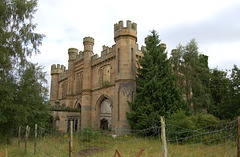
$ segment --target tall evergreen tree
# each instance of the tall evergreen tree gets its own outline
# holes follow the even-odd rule
[[[171,64],[169,60],[165,51],[165,44],[160,44],[159,36],[156,31],[152,31],[150,35],[146,39],[146,51],[143,51],[144,59],[140,61],[140,67],[137,72],[137,91],[136,98],[134,103],[128,103],[131,109],[131,113],[127,113],[127,118],[129,122],[133,129],[145,129],[156,125],[160,125],[160,116],[168,116],[173,113],[182,108],[186,108],[183,100],[181,91],[176,84],[176,79],[174,74],[172,70]]]

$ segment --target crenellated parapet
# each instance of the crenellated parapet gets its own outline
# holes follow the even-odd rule
[[[104,45],[103,45],[102,49],[103,48],[101,53],[101,57],[108,55],[107,54],[112,52],[112,48]]]
[[[68,70],[64,70],[66,71],[62,71],[64,72],[60,74],[59,81],[66,79],[68,76]]]
[[[116,23],[114,26],[114,38],[115,42],[119,37],[127,36],[130,36],[134,38],[137,42],[137,24],[135,23],[133,23],[129,20],[127,20],[127,25],[125,28],[123,25],[123,21],[119,21],[119,23]]]
[[[161,43],[160,46],[160,48],[164,51],[165,51],[167,47],[165,43]]]
[[[55,74],[59,74],[63,73],[66,69],[67,68],[63,65],[57,64],[58,65],[54,64],[51,66],[51,75]]]
[[[77,55],[78,53],[78,49],[74,48],[70,48],[68,49],[69,61],[73,61],[76,60]]]

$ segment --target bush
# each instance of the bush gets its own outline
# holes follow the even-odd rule
[[[211,134],[211,136],[204,136],[203,138],[201,134],[205,132],[209,132],[215,129],[217,129],[215,124],[217,124],[220,122],[217,118],[210,114],[203,114],[201,113],[194,115],[187,116],[185,111],[180,110],[179,111],[166,118],[166,126],[167,130],[166,135],[170,141],[174,141],[178,138],[178,142],[186,143],[187,142],[198,142],[205,142],[209,141],[216,136],[220,136],[219,135]],[[187,137],[192,137],[190,138],[185,138]],[[219,134],[221,133],[216,133]]]

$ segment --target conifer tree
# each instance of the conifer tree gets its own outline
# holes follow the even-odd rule
[[[131,113],[127,113],[127,118],[129,122],[133,129],[145,129],[156,125],[160,125],[160,116],[168,116],[180,109],[186,109],[185,104],[183,100],[181,91],[178,87],[176,83],[176,79],[172,69],[171,64],[169,60],[165,51],[165,44],[160,44],[159,36],[156,31],[152,31],[150,35],[146,39],[146,51],[143,51],[144,59],[140,61],[140,67],[137,72],[137,92],[136,97],[134,103],[128,103],[131,109]]]

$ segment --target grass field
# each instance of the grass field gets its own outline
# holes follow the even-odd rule
[[[146,156],[151,157],[162,156],[162,146],[159,137],[146,138],[142,137],[132,136],[125,136],[113,138],[112,136],[104,134],[93,134],[89,135],[76,133],[73,139],[73,156],[85,156],[108,157],[112,157],[117,149],[118,149],[123,157],[134,157],[141,149],[145,149],[144,150],[141,156],[146,157]],[[236,156],[237,154],[236,142],[231,140],[227,140],[220,143],[205,144],[201,143],[192,143],[184,144],[168,143],[168,156],[175,157],[202,157],[206,156],[215,157],[229,157]],[[37,154],[33,155],[34,149],[34,140],[31,136],[28,142],[27,152],[28,151],[27,156],[38,156],[41,157],[46,156],[67,157],[69,148],[69,136],[66,134],[59,135],[55,134],[50,134],[38,138],[37,149]],[[22,138],[19,149],[17,142],[17,138],[13,138],[10,145],[2,144],[0,146],[0,156],[16,157],[21,156],[25,156],[25,144]]]

